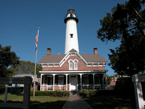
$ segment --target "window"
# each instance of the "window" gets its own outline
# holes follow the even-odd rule
[[[69,63],[69,70],[73,70],[73,62],[71,60]]]
[[[83,75],[83,83],[86,84],[84,85],[89,84],[89,79],[88,75]]]
[[[68,61],[69,65],[69,70],[78,70],[78,60],[74,59],[76,60],[71,60],[71,59]]]
[[[58,85],[64,85],[64,76],[58,76]]]
[[[77,70],[78,68],[78,62],[76,60],[74,63],[74,70]]]
[[[53,85],[52,79],[53,81],[52,76],[47,76],[48,84],[49,85]]]
[[[73,38],[73,34],[70,34],[71,38]]]
[[[95,75],[95,84],[100,84],[100,80],[99,75]]]

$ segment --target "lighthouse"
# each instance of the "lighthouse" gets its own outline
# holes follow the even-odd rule
[[[77,27],[78,19],[75,13],[75,12],[71,7],[67,12],[66,16],[64,20],[64,21],[66,25],[66,29],[65,42],[65,54],[66,54],[72,49],[74,49],[79,53],[78,37],[77,31]]]

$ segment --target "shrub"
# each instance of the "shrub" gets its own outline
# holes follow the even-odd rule
[[[64,96],[69,96],[70,94],[70,92],[68,91],[63,91],[62,94]]]
[[[90,97],[91,96],[95,95],[97,91],[95,90],[88,90],[89,92]]]
[[[62,91],[57,91],[56,94],[56,96],[61,97],[62,97],[62,93],[63,95]]]
[[[0,84],[0,93],[4,93],[5,91],[5,84]]]
[[[96,90],[92,90],[82,89],[84,90],[80,90],[79,93],[81,95],[87,95],[92,96],[96,94],[98,92]]]

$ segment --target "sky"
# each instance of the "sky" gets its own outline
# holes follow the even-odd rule
[[[65,38],[66,26],[64,22],[64,18],[66,15],[68,9],[73,8],[75,12],[79,19],[77,26],[78,37],[79,47],[79,54],[94,54],[93,49],[98,47],[98,54],[104,57],[108,62],[105,67],[105,70],[108,70],[107,75],[111,76],[112,75],[116,74],[112,68],[107,64],[111,62],[110,61],[108,55],[111,54],[110,49],[114,49],[120,45],[120,40],[114,41],[116,42],[110,41],[108,43],[104,42],[97,38],[97,32],[101,27],[100,23],[100,19],[103,19],[106,15],[107,12],[111,13],[111,9],[115,6],[117,6],[117,3],[124,4],[126,0],[0,0],[0,43],[2,47],[7,46],[11,46],[11,51],[14,51],[19,58],[20,56],[20,60],[29,61],[35,63],[35,39],[37,32],[39,26],[40,28],[38,42],[37,64],[42,57],[46,55],[47,51],[47,48],[51,48],[51,54],[64,54],[65,46]]]

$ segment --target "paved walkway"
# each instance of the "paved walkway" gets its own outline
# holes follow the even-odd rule
[[[93,109],[87,102],[78,95],[77,94],[73,95],[71,94],[64,105],[62,109]]]

